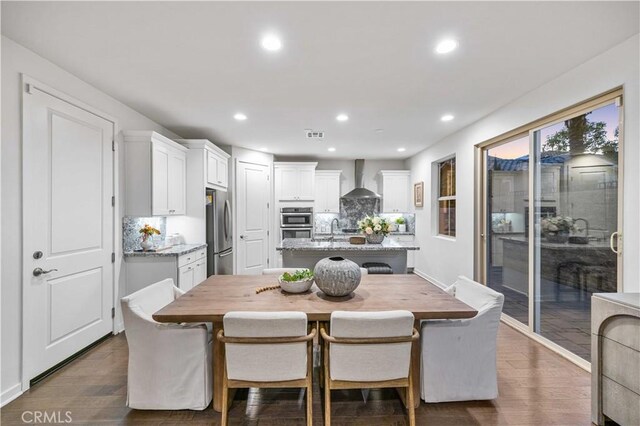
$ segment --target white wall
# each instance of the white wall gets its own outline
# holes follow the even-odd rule
[[[22,210],[21,101],[22,97],[20,74],[24,73],[117,119],[118,131],[123,129],[136,130],[155,130],[169,137],[178,137],[159,125],[41,57],[3,36],[2,41],[2,82],[1,179],[2,188],[1,223],[2,248],[1,257],[1,364],[0,386],[2,403],[16,395],[20,390],[21,375],[22,283],[21,269],[22,261]],[[118,257],[116,264],[116,277],[120,277],[118,287],[124,290],[122,258]],[[124,180],[120,172],[119,188],[122,195],[124,190]],[[116,243],[116,253],[121,254],[121,243],[119,239]],[[116,235],[121,237],[121,225],[116,224]],[[121,218],[125,206],[120,202],[119,209]],[[122,154],[123,150],[119,150],[119,163],[123,161]]]
[[[425,181],[425,208],[416,208],[416,237],[421,249],[416,255],[416,270],[442,283],[452,283],[459,274],[473,276],[474,256],[474,145],[621,85],[624,85],[624,192],[623,225],[624,247],[623,282],[625,292],[636,292],[640,291],[640,200],[640,177],[638,164],[640,160],[639,127],[640,112],[639,107],[639,60],[640,36],[636,35],[494,112],[484,118],[431,146],[408,160],[407,164],[412,172],[412,181]],[[431,163],[452,154],[457,155],[457,237],[453,240],[434,236],[431,231],[433,201]]]

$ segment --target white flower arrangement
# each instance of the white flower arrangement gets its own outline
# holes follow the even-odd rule
[[[368,235],[375,234],[381,234],[386,236],[390,231],[390,223],[384,218],[376,216],[366,216],[365,218],[357,222],[358,229],[362,232]]]
[[[543,235],[548,234],[554,235],[558,233],[566,233],[573,232],[581,230],[574,225],[574,220],[570,217],[555,216],[557,217],[550,217],[541,219],[541,227]]]

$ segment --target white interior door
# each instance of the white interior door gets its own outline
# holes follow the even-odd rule
[[[263,269],[267,268],[269,244],[268,234],[269,220],[268,202],[269,198],[269,168],[265,165],[238,162],[236,174],[237,206],[237,228],[238,232],[237,247],[237,274],[260,274]]]
[[[113,249],[113,209],[111,201],[113,193],[113,123],[31,85],[23,98],[23,212],[24,350],[25,381],[35,377],[112,331],[113,281],[113,268],[111,260]]]

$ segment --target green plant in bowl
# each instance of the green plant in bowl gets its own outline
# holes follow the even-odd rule
[[[396,224],[401,225],[405,224],[406,222],[404,217],[399,217],[395,220]]]
[[[313,271],[306,269],[299,269],[293,273],[285,272],[278,278],[281,288],[285,291],[291,293],[302,293],[308,291],[311,287],[313,285],[314,279]]]

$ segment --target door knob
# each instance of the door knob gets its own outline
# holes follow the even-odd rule
[[[57,271],[57,269],[43,270],[42,268],[38,267],[33,270],[33,275],[36,277],[38,277],[44,274],[47,274],[52,272]]]
[[[240,239],[245,239],[245,236],[244,235],[240,235]]]

